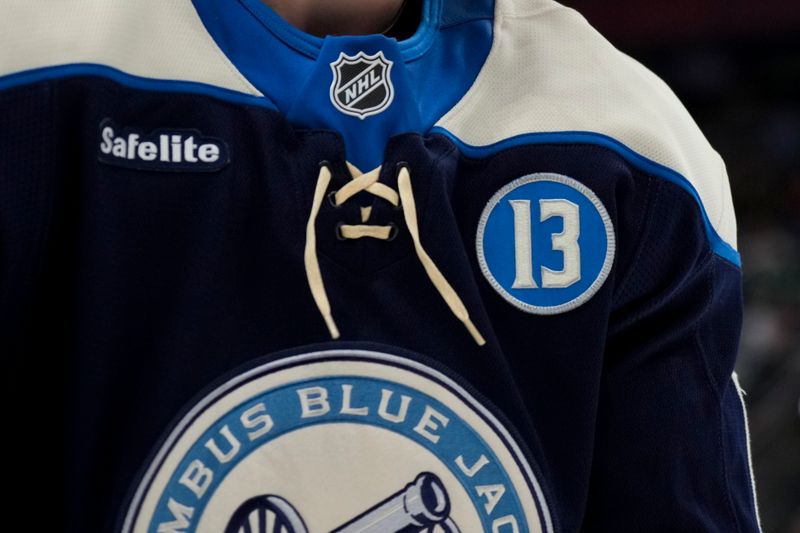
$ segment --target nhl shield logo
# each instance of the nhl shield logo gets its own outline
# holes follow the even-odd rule
[[[330,99],[334,106],[343,113],[363,119],[369,116],[377,114],[384,110],[393,102],[394,90],[391,78],[391,70],[394,63],[387,59],[382,52],[372,55],[366,55],[363,51],[354,56],[350,56],[340,53],[339,58],[331,64],[333,79],[330,90]]]

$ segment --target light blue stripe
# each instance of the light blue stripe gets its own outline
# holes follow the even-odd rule
[[[55,79],[82,76],[93,76],[105,78],[135,89],[170,92],[176,92],[205,95],[229,102],[257,106],[277,110],[276,106],[266,97],[250,95],[211,85],[198,82],[175,80],[167,80],[147,78],[129,74],[109,66],[90,63],[76,63],[46,67],[23,71],[0,77],[0,90]]]
[[[535,133],[518,135],[486,146],[475,146],[467,144],[449,131],[440,127],[433,127],[430,132],[443,135],[453,141],[466,156],[476,158],[485,157],[513,147],[535,144],[588,144],[602,146],[612,150],[635,167],[649,174],[659,177],[677,185],[691,194],[699,206],[708,240],[714,253],[741,268],[740,254],[729,244],[722,239],[712,225],[699,194],[690,181],[677,172],[637,153],[615,139],[599,133],[578,131],[572,132]]]

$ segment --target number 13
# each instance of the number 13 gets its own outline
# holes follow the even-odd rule
[[[565,199],[539,199],[540,223],[556,216],[563,220],[563,230],[559,233],[554,233],[551,238],[552,249],[563,253],[563,270],[555,271],[543,266],[541,268],[541,276],[542,288],[567,288],[581,279],[581,256],[578,241],[580,234],[580,215],[579,206]],[[512,289],[534,289],[539,288],[533,278],[533,265],[532,232],[530,200],[509,200],[514,216],[515,277]]]

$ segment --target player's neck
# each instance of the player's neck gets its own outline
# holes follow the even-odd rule
[[[332,35],[364,35],[385,32],[392,26],[403,6],[405,0],[261,0],[290,24],[307,33],[319,36]]]

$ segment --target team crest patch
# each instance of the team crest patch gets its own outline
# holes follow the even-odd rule
[[[611,219],[599,198],[587,187],[573,178],[553,173],[536,173],[519,178],[498,191],[486,205],[479,222],[476,240],[477,258],[482,271],[491,286],[507,301],[521,310],[534,314],[549,315],[570,311],[585,303],[600,289],[612,268],[615,252],[615,236]]]
[[[331,64],[333,79],[330,89],[330,99],[334,106],[343,113],[363,119],[369,116],[377,114],[384,110],[392,103],[394,96],[394,89],[391,77],[393,62],[385,57],[382,51],[372,55],[366,55],[363,51],[354,56],[349,56],[341,53],[336,61]]]
[[[540,484],[512,436],[489,411],[454,381],[418,362],[388,354],[357,350],[334,350],[300,355],[255,367],[226,382],[199,401],[172,430],[147,469],[133,497],[122,527],[124,533],[254,533],[423,533],[513,533],[553,531]]]

